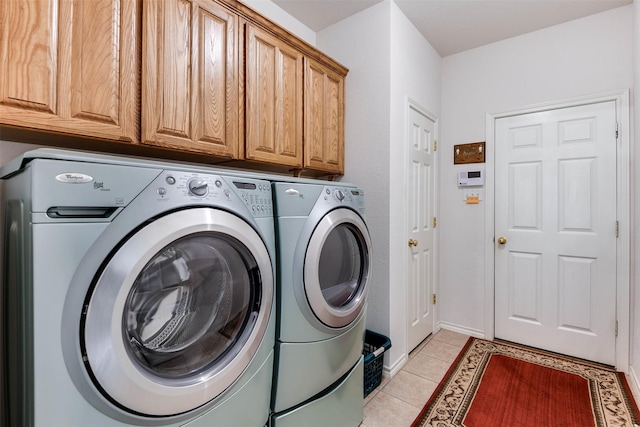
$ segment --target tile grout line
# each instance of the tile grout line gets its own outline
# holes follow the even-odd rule
[[[406,369],[417,354],[421,354],[427,364],[429,360],[438,362],[435,368],[437,372],[448,369],[462,349],[468,337],[456,332],[448,332],[444,334],[440,331],[429,337],[409,354],[408,362],[403,367],[393,378],[388,378],[375,390],[368,396],[364,405],[367,424],[362,423],[361,427],[378,427],[382,425],[386,427],[392,427],[387,422],[372,415],[367,417],[367,413],[385,416],[376,405],[381,401],[389,402],[395,400],[404,405],[404,410],[400,408],[390,409],[394,421],[399,422],[396,418],[400,415],[393,411],[405,411],[404,417],[412,418],[417,415],[432,395],[440,381]],[[416,387],[416,383],[421,383],[418,387],[423,387],[427,384],[433,389],[426,398],[422,397],[419,404],[416,404],[416,400],[408,401],[407,397],[415,396],[415,391],[410,387]],[[416,381],[412,380],[413,386],[406,382],[401,382],[401,373],[415,377]],[[430,343],[432,347],[437,346],[430,354],[422,353]],[[450,356],[455,348],[455,357]],[[413,409],[408,413],[406,412],[409,407]],[[441,352],[444,347],[444,354]],[[446,364],[446,368],[441,365]]]

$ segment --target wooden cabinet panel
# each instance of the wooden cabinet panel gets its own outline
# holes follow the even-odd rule
[[[300,168],[302,164],[302,142],[303,118],[302,114],[303,72],[303,57],[302,53],[269,33],[253,25],[247,24],[246,37],[247,48],[246,57],[246,126],[245,159]]]
[[[138,141],[139,65],[137,52],[140,36],[137,21],[140,6],[134,0],[70,0],[66,1],[46,0],[3,0],[0,5],[0,123],[38,129],[76,134],[93,137],[131,141]]]
[[[0,6],[2,21],[2,58],[3,71],[0,75],[2,96],[2,105],[13,106],[30,110],[55,114],[57,110],[57,65],[58,59],[57,38],[57,10],[56,3],[52,1],[28,2],[8,1]]]
[[[305,62],[305,104],[304,113],[305,117],[304,138],[304,167],[307,168],[341,174],[344,173],[344,77],[314,61],[307,58]]]
[[[100,139],[139,143],[174,150],[319,172],[343,173],[344,127],[344,79],[348,70],[314,48],[236,0],[0,0],[0,124]]]
[[[117,124],[119,104],[119,92],[118,88],[119,80],[118,66],[120,58],[120,52],[112,37],[104,37],[94,38],[94,34],[112,34],[117,33],[119,22],[119,12],[117,3],[85,2],[77,2],[73,10],[73,23],[71,44],[71,116],[89,120],[102,121],[106,123]],[[123,78],[132,78],[128,75]]]
[[[237,158],[239,150],[238,93],[238,16],[210,0],[165,0],[144,2],[143,82],[142,129],[143,143],[152,145],[233,158]]]

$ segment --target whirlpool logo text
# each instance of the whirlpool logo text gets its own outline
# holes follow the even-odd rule
[[[81,184],[88,183],[92,182],[94,178],[90,175],[79,173],[64,173],[58,174],[55,178],[59,181],[64,183]]]

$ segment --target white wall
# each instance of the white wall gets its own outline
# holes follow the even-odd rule
[[[262,15],[273,21],[280,26],[286,29],[308,43],[314,46],[316,45],[316,33],[308,27],[299,21],[270,0],[242,0],[242,2]]]
[[[422,108],[437,120],[440,116],[441,58],[434,48],[429,44],[398,7],[392,1],[391,14],[391,103],[390,114],[391,132],[389,141],[390,149],[390,191],[388,195],[390,210],[389,238],[390,246],[389,270],[390,296],[390,336],[395,347],[390,354],[389,365],[392,371],[399,368],[408,356],[407,328],[408,322],[407,295],[407,271],[409,251],[407,244],[409,194],[406,190],[408,168],[406,143],[409,138],[408,115],[408,99]]]
[[[373,278],[368,307],[367,327],[390,337],[393,345],[384,364],[391,370],[399,368],[407,358],[406,261],[406,170],[404,145],[407,127],[406,109],[408,97],[438,118],[440,111],[440,57],[400,10],[393,1],[387,0],[322,31],[317,36],[317,46],[350,69],[346,84],[346,133],[345,174],[342,180],[355,183],[365,189],[367,208],[367,220],[373,240]]]
[[[4,165],[14,158],[17,157],[25,152],[40,147],[35,145],[29,144],[12,142],[2,141],[1,138],[1,132],[0,135],[0,167]]]
[[[632,249],[631,276],[635,286],[632,287],[631,336],[631,353],[630,362],[631,366],[630,373],[632,377],[631,383],[636,393],[636,399],[640,399],[640,391],[638,387],[640,383],[640,325],[638,325],[640,318],[640,274],[640,228],[637,224],[640,217],[640,172],[637,171],[637,167],[640,163],[640,150],[633,142],[640,142],[640,106],[636,100],[640,100],[640,2],[636,0],[633,4],[634,28],[633,38],[635,42],[633,47],[634,69],[634,90],[631,98],[633,115],[632,121],[635,125],[632,133],[633,137],[631,145],[632,159],[632,178],[631,193],[635,199],[635,221],[632,221]]]
[[[364,189],[368,223],[373,245],[373,268],[367,315],[367,328],[388,335],[390,331],[391,306],[390,299],[389,249],[390,211],[389,199],[390,187],[390,119],[390,2],[381,2],[318,33],[318,48],[346,66],[349,70],[346,81],[345,142],[345,175],[340,180],[353,183]]]
[[[484,251],[486,240],[494,236],[484,236],[485,219],[484,205],[465,205],[454,177],[465,166],[453,164],[453,145],[485,140],[485,113],[497,113],[529,105],[633,87],[632,68],[633,5],[623,7],[444,58],[442,62],[442,96],[440,200],[440,237],[440,262],[439,314],[442,324],[464,329],[482,336],[485,330],[484,293],[485,264]]]

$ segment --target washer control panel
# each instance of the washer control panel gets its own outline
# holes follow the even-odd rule
[[[271,187],[269,182],[255,179],[231,176],[225,176],[212,174],[177,171],[165,171],[158,183],[156,190],[158,200],[166,200],[177,197],[189,198],[195,202],[208,203],[214,203],[226,205],[230,203],[240,203],[247,207],[254,217],[273,216]]]
[[[190,194],[199,197],[203,197],[207,195],[208,191],[208,184],[204,178],[196,177],[189,180],[187,184],[188,189]]]

